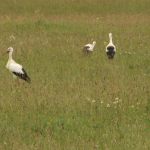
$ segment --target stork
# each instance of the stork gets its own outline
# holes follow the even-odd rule
[[[109,61],[109,64],[111,59],[112,61],[114,57],[116,52],[116,48],[113,43],[112,40],[112,33],[109,33],[109,36],[110,42],[106,47],[106,53],[108,57]]]
[[[91,54],[96,44],[95,40],[93,43],[94,44],[88,44],[83,47],[83,55],[90,54]]]
[[[31,80],[28,76],[24,68],[19,64],[15,62],[12,58],[13,48],[11,47],[9,47],[5,53],[3,55],[7,53],[9,53],[9,57],[6,67],[8,69],[12,72],[14,79],[17,79],[18,77],[24,80],[29,83],[31,82]]]

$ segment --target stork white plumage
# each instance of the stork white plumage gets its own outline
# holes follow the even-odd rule
[[[88,44],[83,47],[83,55],[89,54],[92,53],[93,50],[96,44],[96,41],[94,41],[93,44]]]
[[[112,33],[109,33],[109,37],[110,41],[109,43],[106,47],[106,53],[108,57],[110,63],[110,59],[111,61],[114,57],[116,52],[116,48],[113,43],[112,40]]]
[[[19,64],[15,62],[12,58],[13,49],[14,48],[10,47],[8,49],[3,55],[7,53],[9,53],[9,57],[6,67],[8,69],[12,72],[14,78],[17,79],[18,77],[24,80],[29,83],[31,82],[31,81],[26,72],[24,68]]]

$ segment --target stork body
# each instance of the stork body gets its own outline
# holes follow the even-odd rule
[[[83,47],[83,55],[90,54],[91,54],[96,44],[95,40],[93,43],[94,44],[88,44]]]
[[[8,48],[8,50],[3,54],[9,53],[9,57],[6,67],[8,69],[12,72],[13,76],[15,79],[20,78],[24,80],[29,83],[31,82],[29,81],[31,81],[26,72],[24,68],[19,64],[15,62],[12,58],[13,48],[12,47]]]
[[[112,41],[112,33],[109,33],[109,37],[110,41],[109,43],[106,47],[106,53],[109,60],[109,61],[113,59],[115,55],[116,51],[116,47],[114,45]]]

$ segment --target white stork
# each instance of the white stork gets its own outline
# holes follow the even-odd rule
[[[83,55],[89,54],[92,53],[93,50],[96,44],[95,40],[93,43],[94,44],[88,44],[83,47]]]
[[[116,52],[116,48],[113,43],[112,40],[112,33],[109,33],[109,36],[110,42],[106,47],[106,53],[108,57],[110,63],[110,59],[111,61],[114,57]]]
[[[10,47],[8,49],[3,55],[7,53],[9,53],[9,57],[6,67],[8,69],[12,72],[14,79],[17,79],[18,77],[24,80],[29,83],[31,82],[31,81],[26,72],[24,68],[19,64],[15,62],[12,58],[13,49],[14,48]]]

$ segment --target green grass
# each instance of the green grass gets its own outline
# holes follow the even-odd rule
[[[22,64],[31,79],[31,85],[20,80],[20,85],[15,85],[12,75],[5,67],[8,59],[8,55],[1,56],[0,63],[1,76],[0,97],[0,149],[25,150],[33,149],[36,150],[46,149],[67,150],[91,150],[95,149],[99,150],[123,150],[130,149],[137,150],[150,149],[149,129],[150,123],[150,90],[149,86],[150,78],[150,56],[149,52],[150,26],[150,19],[149,21],[150,9],[149,0],[130,0],[132,1],[119,0],[103,1],[93,0],[50,1],[46,0],[38,1],[12,1],[8,0],[1,2],[0,12],[1,14],[0,31],[1,35],[0,40],[0,50],[1,54],[7,50],[10,46],[14,48],[13,58],[17,62]],[[111,31],[113,35],[113,41],[117,50],[113,63],[109,65],[105,50],[106,46],[109,41],[108,35]],[[95,40],[97,43],[92,55],[85,57],[82,56],[82,49],[85,44],[91,43]]]

